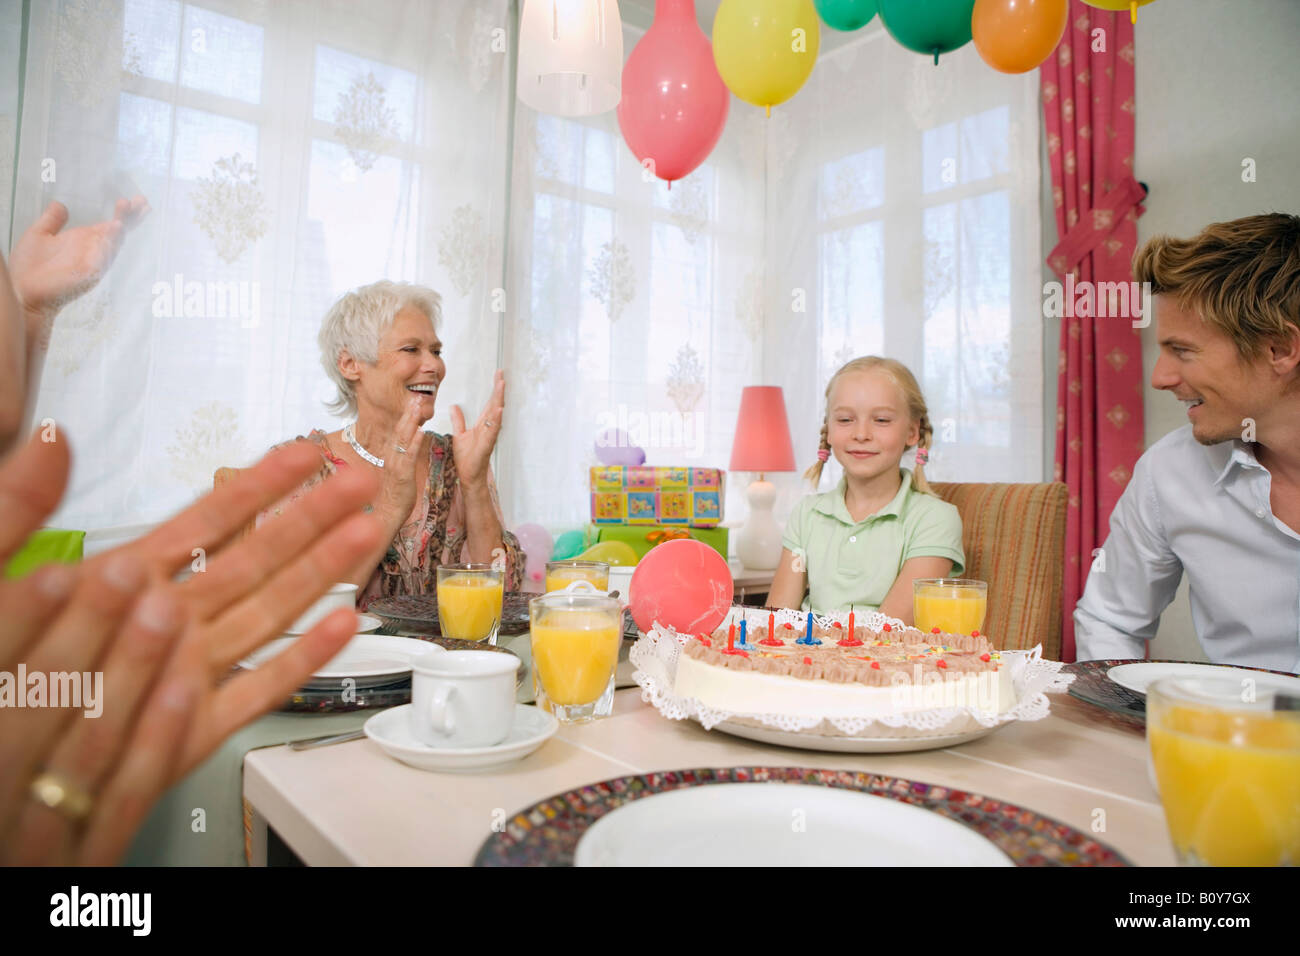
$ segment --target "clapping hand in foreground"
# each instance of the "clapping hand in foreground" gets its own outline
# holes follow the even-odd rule
[[[278,450],[146,536],[75,566],[49,566],[22,580],[0,582],[0,670],[15,674],[20,661],[30,673],[102,672],[102,713],[94,718],[67,707],[5,708],[0,719],[0,861],[19,864],[108,864],[118,861],[161,793],[212,753],[230,734],[281,703],[355,634],[355,612],[337,610],[259,669],[230,677],[232,665],[283,630],[334,582],[347,578],[359,558],[379,545],[383,528],[361,508],[378,491],[375,477],[359,469],[344,470],[312,490],[297,506],[241,538],[244,525],[319,469],[318,452],[301,442]],[[43,442],[38,435],[0,465],[0,565],[4,564],[57,506],[67,481],[70,459],[66,441]],[[204,554],[206,569],[179,583],[174,576]]]

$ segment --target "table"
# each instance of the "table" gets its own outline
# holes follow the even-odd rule
[[[1017,803],[1091,833],[1138,865],[1175,865],[1161,806],[1147,779],[1146,745],[1141,726],[1059,693],[1051,696],[1052,714],[1040,722],[1013,724],[979,740],[952,749],[898,754],[834,754],[772,747],[705,730],[693,722],[668,721],[640,699],[639,687],[616,692],[614,715],[591,724],[562,727],[539,751],[510,766],[483,774],[435,774],[416,770],[389,758],[368,739],[298,753],[281,746],[249,752],[244,762],[244,796],[253,809],[253,863],[265,863],[266,827],[270,826],[303,861],[311,865],[469,865],[494,825],[531,804],[577,786],[629,774],[692,768],[767,765],[867,771],[960,788]]]

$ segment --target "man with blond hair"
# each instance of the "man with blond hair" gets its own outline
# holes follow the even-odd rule
[[[1134,279],[1152,285],[1159,353],[1152,375],[1153,387],[1171,392],[1185,404],[1190,423],[1165,436],[1144,453],[1112,514],[1102,562],[1091,573],[1074,615],[1079,659],[1141,658],[1184,573],[1188,576],[1193,623],[1202,647],[1211,662],[1300,671],[1300,216],[1267,213],[1209,226],[1193,239],[1153,238],[1134,257]]]

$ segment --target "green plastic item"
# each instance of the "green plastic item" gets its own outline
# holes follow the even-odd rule
[[[684,533],[718,551],[726,560],[728,548],[728,528],[704,528],[669,526],[623,525],[590,526],[597,532],[599,542],[615,540],[629,544],[636,553],[639,561],[656,544],[670,535],[675,536]]]
[[[4,578],[9,579],[23,577],[42,566],[53,563],[72,564],[79,562],[83,559],[85,531],[51,529],[41,529],[34,533],[8,563],[4,570]]]

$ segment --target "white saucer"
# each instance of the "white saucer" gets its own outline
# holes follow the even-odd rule
[[[728,783],[683,788],[636,799],[599,818],[576,844],[575,866],[1011,866],[1012,862],[996,845],[973,830],[940,814],[888,798],[844,789],[788,783]]]
[[[473,748],[440,748],[429,746],[416,738],[410,728],[411,703],[384,710],[368,719],[363,728],[367,736],[390,756],[417,769],[438,772],[472,772],[497,768],[526,756],[536,750],[558,730],[558,722],[554,716],[532,705],[517,704],[513,723],[507,738],[497,746]]]
[[[1232,680],[1250,679],[1261,689],[1271,689],[1295,694],[1300,693],[1300,677],[1288,677],[1266,672],[1223,665],[1189,662],[1138,662],[1111,667],[1107,672],[1109,679],[1131,691],[1145,696],[1148,687],[1152,682],[1167,677],[1220,678]]]
[[[412,661],[426,654],[444,650],[438,645],[412,638],[383,635],[361,634],[352,638],[336,655],[311,676],[306,686],[324,684],[332,686],[345,679],[370,681],[397,680],[410,673]],[[298,637],[282,637],[269,642],[240,661],[240,666],[251,670],[270,660],[296,641]]]
[[[383,626],[383,620],[377,616],[365,613],[358,612],[357,615],[358,620],[356,634],[363,634],[371,633]],[[306,633],[306,631],[292,627],[284,632],[284,634],[298,636]]]

